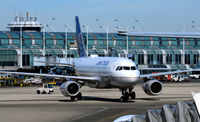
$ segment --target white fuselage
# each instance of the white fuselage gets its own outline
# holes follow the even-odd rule
[[[74,60],[75,70],[77,75],[80,76],[92,76],[99,77],[100,80],[93,83],[92,82],[87,84],[88,86],[98,88],[110,88],[108,87],[126,88],[131,87],[136,84],[139,80],[140,73],[136,65],[132,60],[124,58],[114,57],[84,57],[82,58],[78,58]]]

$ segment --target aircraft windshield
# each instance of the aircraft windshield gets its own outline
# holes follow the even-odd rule
[[[116,69],[116,71],[127,70],[136,70],[136,67],[134,66],[118,66]]]
[[[125,67],[124,65],[123,70],[130,70],[130,67],[126,66]]]
[[[132,70],[136,70],[136,67],[132,66],[131,69]]]

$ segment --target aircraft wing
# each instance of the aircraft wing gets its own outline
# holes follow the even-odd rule
[[[61,65],[72,66],[74,67],[74,64],[64,63],[51,62],[41,61],[34,61],[37,62],[42,63],[55,64]]]
[[[99,77],[94,77],[80,76],[71,76],[61,75],[47,74],[33,73],[19,72],[12,72],[4,71],[0,71],[0,74],[13,74],[22,75],[33,76],[48,77],[58,78],[73,79],[77,80],[90,81],[94,81],[99,80]]]
[[[140,75],[141,78],[143,78],[147,77],[148,79],[148,77],[159,76],[173,74],[182,73],[187,72],[196,71],[200,71],[200,69],[190,69],[188,70],[182,70],[178,71],[164,72],[158,73],[148,74]]]
[[[172,70],[172,68],[140,68],[140,70]]]

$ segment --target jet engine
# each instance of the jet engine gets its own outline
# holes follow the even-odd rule
[[[162,92],[162,83],[160,81],[156,80],[150,80],[146,82],[143,84],[143,89],[146,94],[151,95],[155,95],[156,96],[161,94]]]
[[[71,97],[75,96],[79,93],[80,87],[80,86],[77,82],[73,81],[67,81],[63,83],[60,87],[60,89],[63,95],[67,97]]]

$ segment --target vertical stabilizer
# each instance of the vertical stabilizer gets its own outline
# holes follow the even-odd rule
[[[79,57],[87,57],[86,50],[85,52],[85,47],[82,34],[81,31],[79,20],[78,16],[75,17],[76,25],[76,35],[77,41],[78,51]]]

